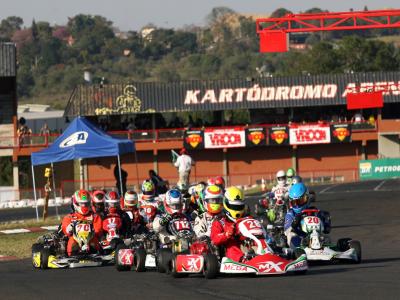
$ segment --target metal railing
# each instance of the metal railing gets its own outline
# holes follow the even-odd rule
[[[151,130],[153,129],[141,130],[131,130],[109,131],[107,133],[114,137],[131,139],[136,142],[163,141],[182,140],[184,136],[184,133],[187,128],[171,128],[167,129],[159,129]],[[45,135],[35,134],[31,134],[20,137],[8,136],[0,137],[0,148],[12,148],[35,147],[47,147],[61,134],[51,134]],[[347,122],[347,124],[351,124],[353,132],[372,132],[377,130],[377,125],[366,122],[358,123],[353,123]],[[247,127],[262,127],[267,128],[275,126],[286,126],[289,124],[259,124],[255,125],[250,125]],[[217,127],[207,127],[207,129],[230,128],[234,127],[237,128],[247,128],[244,126],[221,126]],[[343,123],[326,123],[329,124],[346,124],[342,122]],[[308,126],[316,123],[307,123]],[[196,130],[201,128],[192,128]]]

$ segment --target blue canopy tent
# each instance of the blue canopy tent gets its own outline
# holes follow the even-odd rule
[[[37,152],[32,153],[31,157],[34,194],[36,206],[36,214],[38,219],[38,212],[34,171],[34,166],[46,164],[50,163],[53,171],[53,163],[70,160],[90,158],[100,157],[117,156],[118,160],[120,188],[122,189],[120,155],[127,153],[131,153],[135,152],[135,146],[133,141],[126,139],[120,139],[112,137],[101,130],[84,117],[76,117],[71,123],[64,133],[55,140],[54,143],[47,148]],[[53,177],[53,187],[55,191],[54,175]]]

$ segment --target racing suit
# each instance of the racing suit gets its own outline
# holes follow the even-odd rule
[[[189,219],[183,214],[174,214],[174,216],[172,216],[166,213],[162,214],[158,214],[155,218],[153,222],[153,228],[154,232],[158,235],[159,239],[162,244],[168,244],[169,242],[170,241],[175,239],[175,237],[168,229],[169,221],[175,218],[181,218],[182,222],[181,225],[188,228],[184,228],[182,229],[192,230],[191,225]]]
[[[287,238],[287,242],[290,248],[294,249],[300,247],[302,238],[307,235],[301,229],[301,225],[302,211],[296,214],[293,209],[289,209],[285,217],[284,228],[284,232]],[[321,220],[324,226],[324,233],[330,233],[331,223],[329,213],[324,211],[319,211],[318,216]],[[314,207],[310,207],[306,209],[315,209]]]
[[[122,212],[121,217],[124,229],[124,237],[129,237],[136,233],[142,233],[146,231],[146,225],[143,217],[140,213],[139,209],[126,209]]]
[[[223,217],[216,219],[212,222],[211,229],[211,233],[210,235],[212,243],[217,247],[221,246],[225,246],[225,256],[235,261],[240,262],[243,258],[244,254],[240,248],[241,243],[239,238],[235,237],[234,233],[235,229],[235,223],[229,220],[227,217],[223,216]]]
[[[62,230],[65,235],[69,237],[67,245],[67,253],[69,257],[75,252],[79,251],[79,245],[75,240],[73,236],[73,229],[74,223],[81,221],[92,224],[95,235],[93,239],[90,242],[90,246],[97,250],[100,250],[99,239],[103,233],[102,228],[102,221],[101,217],[91,212],[87,215],[83,215],[76,212],[72,212],[64,217],[62,221]]]
[[[204,212],[203,214],[197,216],[195,219],[193,228],[195,233],[198,238],[205,236],[210,237],[211,233],[211,226],[213,221],[218,219],[222,216],[220,214],[216,215],[209,214],[208,212]]]

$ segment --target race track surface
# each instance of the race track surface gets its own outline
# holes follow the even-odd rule
[[[331,212],[333,227],[331,237],[335,240],[341,237],[351,237],[361,241],[363,250],[363,261],[360,265],[342,264],[312,266],[306,275],[265,277],[233,276],[220,277],[214,280],[207,280],[201,277],[174,279],[167,275],[154,272],[138,273],[133,272],[119,273],[112,267],[66,270],[33,270],[29,260],[0,263],[0,299],[120,299],[124,298],[147,299],[322,299],[400,299],[400,180],[394,181],[378,181],[326,186],[316,188],[317,194],[316,206]],[[252,197],[249,202],[254,203],[257,197]]]

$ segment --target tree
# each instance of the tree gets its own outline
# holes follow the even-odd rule
[[[271,13],[270,17],[273,18],[278,18],[283,17],[289,14],[293,14],[293,12],[289,10],[288,10],[285,8],[279,8],[277,9],[273,12]]]
[[[0,40],[3,41],[10,41],[15,31],[20,30],[23,24],[23,19],[19,17],[15,16],[11,16],[4,19],[2,20],[0,24]]]
[[[211,11],[207,16],[206,19],[208,24],[211,26],[222,21],[228,15],[236,14],[236,12],[230,8],[222,6],[220,7],[214,7]]]

